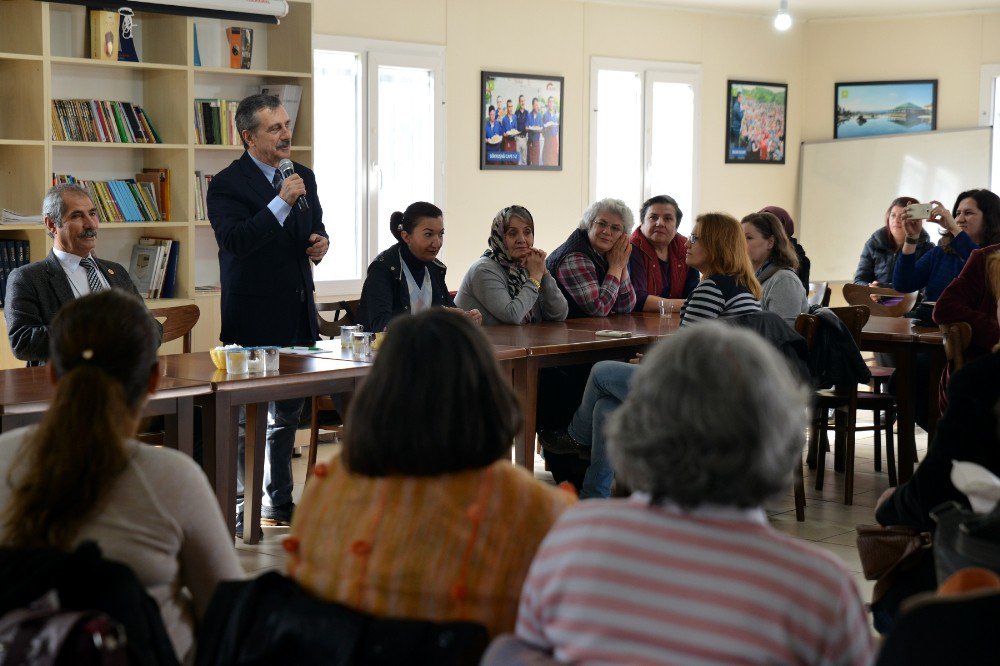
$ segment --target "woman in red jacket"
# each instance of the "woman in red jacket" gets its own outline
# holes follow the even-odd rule
[[[699,273],[685,263],[687,238],[676,232],[683,214],[673,197],[659,194],[645,201],[640,208],[641,226],[632,233],[630,240],[633,250],[629,258],[629,273],[636,296],[635,311],[658,311],[662,302],[672,299],[685,299],[698,284]],[[667,304],[678,308],[680,303]]]

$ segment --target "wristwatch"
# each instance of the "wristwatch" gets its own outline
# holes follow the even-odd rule
[[[905,236],[905,243],[915,245],[919,243],[920,241],[920,237],[911,237],[907,236],[906,238]]]

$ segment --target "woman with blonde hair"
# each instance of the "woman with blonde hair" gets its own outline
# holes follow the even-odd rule
[[[698,216],[695,227],[686,244],[686,263],[701,273],[702,280],[689,297],[682,308],[681,326],[687,326],[702,320],[733,317],[761,311],[762,288],[754,274],[754,269],[747,251],[747,242],[740,224],[734,217],[724,213],[708,213]]]

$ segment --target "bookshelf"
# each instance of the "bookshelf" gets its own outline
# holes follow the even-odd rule
[[[4,0],[0,2],[0,76],[8,102],[0,105],[0,206],[25,214],[37,214],[54,172],[86,180],[128,179],[144,168],[167,167],[170,171],[170,221],[101,224],[98,254],[128,267],[132,245],[142,236],[168,236],[180,242],[176,298],[148,300],[150,308],[195,303],[203,310],[193,336],[195,351],[215,346],[219,329],[219,294],[196,291],[196,286],[219,284],[217,246],[209,222],[195,220],[194,171],[215,174],[241,155],[242,147],[198,145],[194,128],[194,100],[200,98],[240,99],[264,84],[295,83],[304,89],[295,128],[293,158],[312,167],[313,118],[312,63],[312,0],[289,0],[289,14],[276,25],[136,12],[134,36],[141,63],[90,60],[87,12],[80,6],[31,0]],[[51,107],[52,99],[96,99],[128,101],[143,107],[164,143],[128,144],[52,140]],[[252,27],[255,41],[250,70],[229,69],[225,28],[231,25]],[[42,225],[2,225],[0,240],[28,240],[33,261],[43,258],[52,246]],[[8,349],[5,324],[0,349],[0,368],[21,366]],[[195,26],[202,66],[194,66]],[[164,353],[181,351],[178,342],[163,346]]]

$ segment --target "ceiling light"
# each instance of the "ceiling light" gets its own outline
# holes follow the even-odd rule
[[[774,19],[774,28],[780,31],[786,31],[792,26],[792,19],[788,12],[788,0],[780,0],[778,12]]]

